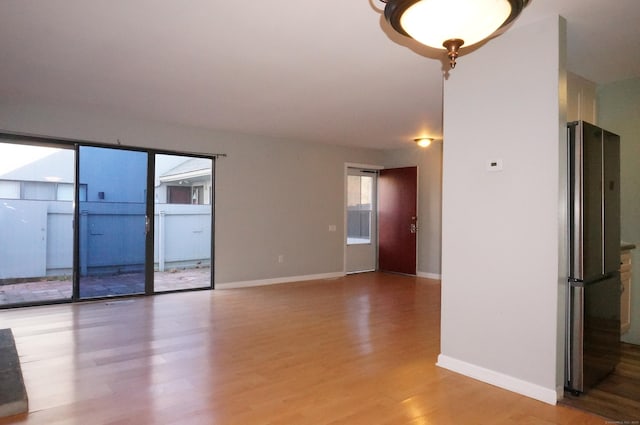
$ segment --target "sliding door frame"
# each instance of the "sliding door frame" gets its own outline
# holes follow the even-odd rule
[[[155,190],[148,190],[155,187],[155,153],[151,152],[147,152],[147,173],[146,192],[145,233],[145,295],[151,295],[155,293],[154,288],[154,246],[155,224],[154,215],[155,201],[154,196]]]
[[[72,277],[73,285],[71,298],[49,301],[38,301],[0,306],[0,309],[7,308],[99,300],[139,296],[156,295],[170,293],[215,289],[215,227],[216,193],[216,159],[220,157],[226,157],[226,154],[212,153],[183,152],[170,150],[138,147],[115,144],[100,143],[76,139],[60,138],[5,131],[0,129],[0,139],[11,143],[50,147],[73,150],[75,154],[75,170],[73,220],[73,246]],[[85,146],[145,152],[148,156],[147,162],[146,201],[147,236],[145,240],[145,294],[133,294],[91,298],[80,298],[79,275],[79,216],[80,187],[79,172],[79,156],[80,146]],[[155,158],[156,154],[162,154],[196,158],[211,159],[211,198],[210,205],[211,209],[210,236],[210,268],[209,285],[204,287],[179,289],[159,292],[154,290],[154,240],[155,174]]]
[[[74,144],[64,140],[4,131],[0,129],[0,142],[6,142],[18,145],[25,145],[39,147],[46,147],[60,149],[67,149],[74,152],[74,161],[77,161],[77,150]],[[78,190],[77,182],[74,182],[74,204],[72,213],[74,222],[73,229],[72,268],[71,272],[72,278],[72,293],[71,297],[51,300],[38,300],[9,304],[0,305],[0,310],[19,307],[25,307],[45,305],[61,304],[73,302],[74,298],[76,267],[76,243],[75,239],[76,235],[75,226],[75,212],[77,208],[77,202],[75,202],[76,194]]]

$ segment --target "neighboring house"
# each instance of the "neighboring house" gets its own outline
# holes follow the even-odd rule
[[[73,201],[74,179],[74,152],[70,150],[55,150],[49,155],[23,166],[0,175],[0,198],[7,199],[39,200],[46,201]],[[86,186],[83,194],[86,200]]]
[[[155,197],[156,203],[183,204],[189,204],[206,205],[211,204],[212,196],[211,160],[204,158],[189,158],[164,155],[159,155],[156,159],[157,175],[156,182]],[[160,167],[167,164],[172,164],[171,160],[181,160],[179,164],[168,170],[159,174]]]
[[[0,175],[0,199],[15,199],[49,201],[73,201],[74,179],[74,150],[59,149],[49,155],[23,166]],[[158,155],[156,161],[156,182],[155,199],[156,203],[210,205],[212,197],[211,160],[204,158],[193,158],[169,155]],[[80,189],[80,201],[87,201],[87,178],[81,178]],[[109,185],[113,185],[112,181],[100,183],[91,178],[96,193],[95,196],[99,199],[100,188]],[[88,169],[98,168],[103,159],[98,159],[96,167],[88,165]],[[118,189],[120,193],[128,188],[126,184]],[[100,154],[104,157],[104,151]]]

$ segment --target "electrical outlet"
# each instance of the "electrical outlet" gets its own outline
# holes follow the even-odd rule
[[[282,254],[281,253],[278,257],[278,263],[284,263],[284,255]]]

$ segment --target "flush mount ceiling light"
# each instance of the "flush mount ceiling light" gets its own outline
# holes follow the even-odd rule
[[[422,138],[418,138],[414,139],[414,143],[415,141],[417,145],[424,148],[425,147],[427,147],[432,143],[433,139],[434,138],[420,137]]]
[[[451,68],[455,67],[460,47],[467,47],[477,43],[487,38],[516,19],[516,18],[531,0],[383,0],[386,4],[384,11],[385,18],[396,31],[421,43],[434,48],[446,48]]]

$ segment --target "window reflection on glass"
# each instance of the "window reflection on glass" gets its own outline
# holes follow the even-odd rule
[[[373,177],[369,176],[359,176],[349,175],[347,181],[347,244],[362,244],[371,243],[371,219],[373,204]]]

